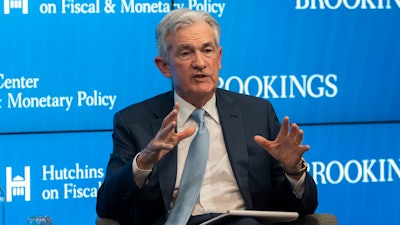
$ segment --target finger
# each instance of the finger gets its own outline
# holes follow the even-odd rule
[[[174,110],[175,108],[178,112],[180,107],[179,103],[180,102],[176,102],[174,105]]]
[[[270,141],[263,137],[259,135],[255,135],[253,139],[258,145],[264,148],[268,149],[270,145]]]
[[[310,149],[310,146],[308,145],[302,145],[304,133],[303,130],[299,130],[298,135],[295,139],[297,143],[296,146],[297,144],[297,149],[302,152],[302,154]]]
[[[161,127],[157,134],[155,138],[156,139],[160,141],[162,140],[165,141],[166,141],[171,138],[168,137],[172,137],[175,131],[176,123],[174,120],[173,122],[172,122],[164,127]]]
[[[146,149],[147,151],[152,152],[156,154],[161,151],[163,150],[167,150],[168,151],[173,149],[174,147],[175,146],[171,143],[168,143],[160,140],[158,139],[154,139],[147,145]]]
[[[196,127],[195,126],[191,126],[178,133],[176,133],[177,139],[178,139],[178,143],[182,140],[193,135],[196,131]]]
[[[301,145],[297,147],[296,146],[296,151],[298,154],[299,155],[302,157],[303,154],[310,149],[310,146],[308,145]]]
[[[162,142],[157,142],[159,143],[155,143],[153,147],[155,151],[156,150],[157,151],[166,150],[170,151],[171,150],[176,146],[173,144]]]
[[[293,123],[291,126],[290,133],[288,135],[289,138],[296,140],[296,138],[298,135],[299,130],[299,126],[297,124]]]
[[[179,108],[179,103],[175,103],[173,110],[163,119],[161,130],[162,129],[166,127],[171,123],[176,121],[177,119],[178,112]]]
[[[283,119],[281,126],[280,131],[281,134],[286,136],[288,134],[289,130],[289,117],[285,116]]]
[[[295,143],[301,145],[303,140],[303,136],[304,134],[303,130],[299,129],[295,138],[293,139],[295,139]]]
[[[302,148],[304,152],[303,153],[309,150],[310,149],[310,145],[306,145],[302,146]]]
[[[303,153],[309,150],[310,149],[310,145],[302,145],[301,147],[303,151]]]

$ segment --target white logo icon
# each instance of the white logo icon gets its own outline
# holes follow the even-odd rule
[[[6,171],[6,199],[7,203],[12,201],[12,196],[25,196],[25,201],[29,201],[31,200],[30,179],[30,167],[25,165],[24,170],[24,178],[18,175],[13,178],[12,177],[12,168],[7,166]]]
[[[4,14],[10,14],[10,10],[13,9],[18,9],[22,10],[22,14],[28,14],[28,0],[3,0],[4,2]]]

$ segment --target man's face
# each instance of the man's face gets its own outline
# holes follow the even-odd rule
[[[167,37],[168,51],[169,60],[166,63],[169,70],[164,75],[173,79],[174,90],[184,99],[197,107],[201,107],[211,98],[215,91],[218,83],[219,71],[221,68],[221,59],[222,51],[221,47],[217,46],[212,28],[206,23],[200,22],[181,29]]]

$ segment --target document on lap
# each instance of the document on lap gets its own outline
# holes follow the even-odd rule
[[[267,211],[247,210],[227,210],[227,212],[220,215],[202,223],[199,225],[210,225],[220,220],[229,216],[250,217],[254,218],[264,223],[265,223],[288,222],[296,220],[299,216],[300,215],[296,212],[274,211]]]

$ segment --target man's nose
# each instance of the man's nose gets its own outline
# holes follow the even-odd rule
[[[192,65],[194,68],[203,69],[206,67],[206,63],[205,56],[200,52],[196,52],[194,55],[194,56],[193,60]]]

